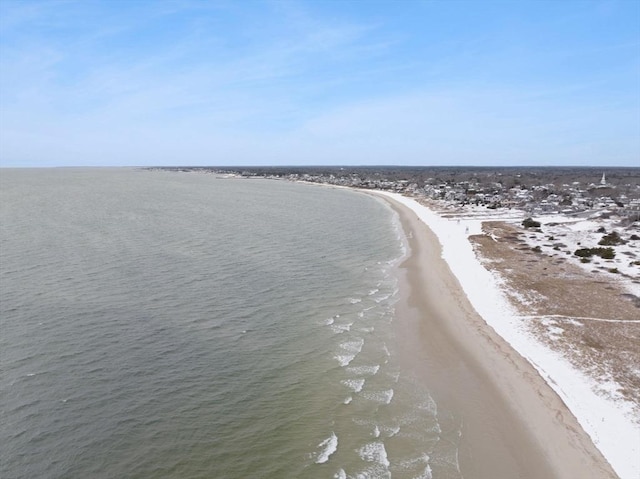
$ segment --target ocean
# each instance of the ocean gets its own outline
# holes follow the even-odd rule
[[[0,478],[15,478],[430,478],[460,478],[457,458],[459,430],[448,425],[427,387],[402,367],[395,330],[398,283],[397,265],[407,250],[398,217],[384,201],[355,191],[279,181],[218,178],[211,174],[121,169],[0,169]]]

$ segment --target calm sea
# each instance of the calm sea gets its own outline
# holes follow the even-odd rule
[[[90,170],[0,170],[0,478],[376,478],[459,477],[455,443],[443,441],[436,405],[426,389],[400,368],[394,333],[394,305],[398,296],[394,266],[405,251],[399,223],[391,209],[379,200],[352,191],[265,180],[219,179],[207,174],[114,169]]]

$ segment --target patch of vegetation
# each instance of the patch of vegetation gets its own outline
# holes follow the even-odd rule
[[[580,262],[583,263],[589,263],[592,261],[587,257],[581,257]]]
[[[538,253],[540,253],[542,251],[540,246],[538,245],[536,246],[531,248],[532,251]]]
[[[611,268],[607,270],[611,273],[618,274],[619,272],[618,268]]]
[[[599,227],[596,231],[597,233],[601,233],[606,234],[606,229],[603,226]]]
[[[529,217],[524,220],[523,219],[522,225],[526,228],[539,228],[541,225],[541,223],[532,219],[533,218]]]
[[[615,258],[615,251],[610,247],[606,248],[598,247],[593,248],[582,248],[578,249],[573,253],[577,256],[583,258],[589,258],[593,256],[599,256],[604,259],[611,259]]]
[[[632,234],[629,239],[632,240],[640,240],[640,236],[636,235],[637,234]]]
[[[605,235],[598,243],[599,245],[608,246],[612,246],[621,245],[626,243],[615,230],[610,233]]]

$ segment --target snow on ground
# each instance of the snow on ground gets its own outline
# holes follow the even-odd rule
[[[617,280],[624,286],[628,293],[640,296],[640,253],[640,240],[629,240],[632,235],[640,236],[640,229],[637,225],[627,226],[620,226],[618,217],[606,218],[599,217],[595,215],[587,218],[577,218],[558,215],[546,215],[533,218],[541,223],[540,233],[532,229],[524,237],[530,247],[539,246],[544,253],[554,256],[560,256],[590,272],[596,268],[616,276],[611,278]],[[588,262],[581,262],[579,257],[573,254],[577,249],[599,247],[598,243],[606,233],[617,232],[627,243],[614,246],[615,258],[608,260],[595,256]],[[514,224],[520,222],[511,220]]]
[[[589,272],[595,269],[617,276],[610,276],[624,286],[628,293],[640,296],[640,239],[631,240],[631,236],[640,237],[640,228],[637,224],[621,225],[621,218],[615,215],[609,215],[602,211],[584,213],[580,217],[557,214],[536,215],[532,218],[542,224],[540,229],[531,228],[523,237],[529,247],[540,247],[543,253],[553,256],[561,257]],[[469,234],[481,234],[482,221],[501,221],[520,226],[523,219],[528,215],[520,210],[507,210],[503,209],[491,210],[485,207],[466,205],[463,210],[459,208],[438,213],[441,217],[459,219],[470,227]],[[616,254],[615,258],[609,260],[594,256],[587,262],[581,262],[579,257],[574,254],[577,249],[599,247],[598,243],[604,235],[616,231],[627,243],[613,247]]]
[[[617,385],[601,383],[574,368],[562,355],[535,339],[523,326],[522,319],[509,303],[498,278],[483,267],[474,252],[468,236],[481,233],[482,221],[480,211],[467,218],[445,218],[414,200],[399,194],[381,191],[380,193],[390,197],[411,209],[437,236],[443,248],[442,255],[457,278],[473,306],[489,325],[535,367],[546,381],[559,395],[622,479],[640,479],[640,426],[638,418],[633,417],[633,405],[622,398],[614,399],[601,394],[603,390],[617,390]],[[563,238],[568,247],[573,247],[579,241],[586,246],[584,235],[577,235],[570,246],[568,236]],[[575,225],[565,224],[569,231],[581,231],[583,227]],[[586,224],[584,231],[592,231],[594,225]],[[560,217],[556,217],[555,222],[560,223]]]

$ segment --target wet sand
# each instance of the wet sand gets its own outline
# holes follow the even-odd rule
[[[385,196],[377,195],[389,203],[398,213],[411,250],[401,266],[401,300],[397,307],[397,333],[403,347],[403,364],[428,386],[440,408],[462,425],[458,461],[462,476],[468,479],[483,479],[616,478],[616,474],[568,409],[532,366],[486,324],[469,303],[458,282],[441,256],[441,247],[436,237],[413,211]]]

